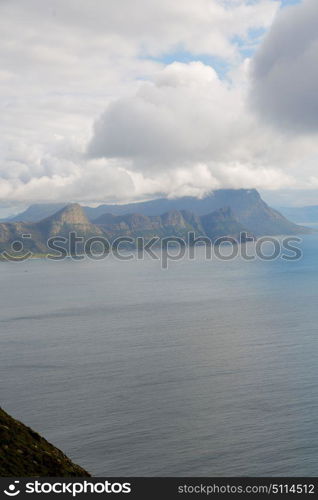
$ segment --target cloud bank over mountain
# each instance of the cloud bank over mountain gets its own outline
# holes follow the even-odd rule
[[[2,108],[0,168],[0,199],[6,203],[25,203],[41,201],[117,202],[141,199],[158,195],[179,196],[187,194],[201,196],[210,190],[222,187],[253,187],[267,189],[318,189],[315,167],[317,156],[315,84],[317,77],[317,39],[314,27],[318,19],[316,1],[310,0],[282,9],[276,0],[186,0],[179,2],[148,0],[68,1],[12,0],[0,2],[1,25],[0,46],[0,101]]]

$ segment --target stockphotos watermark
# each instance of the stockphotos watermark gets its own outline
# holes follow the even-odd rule
[[[111,255],[119,261],[142,260],[149,258],[160,262],[163,269],[167,269],[170,261],[178,261],[183,259],[194,260],[197,255],[198,248],[204,248],[204,259],[209,260],[214,259],[224,261],[231,261],[238,258],[247,261],[253,261],[257,259],[264,261],[272,261],[280,258],[287,261],[301,260],[303,254],[300,246],[302,242],[301,238],[294,236],[280,238],[276,237],[263,237],[256,239],[243,232],[236,238],[229,236],[223,236],[213,240],[205,236],[198,236],[193,232],[189,232],[185,238],[174,236],[161,237],[155,236],[151,238],[123,236],[118,237],[110,241],[105,236],[97,236],[86,238],[73,231],[66,236],[56,236],[47,240],[46,245],[41,254],[35,253],[31,250],[32,246],[32,234],[24,234],[10,245],[10,248],[0,252],[1,259],[13,262],[21,262],[39,256],[45,257],[50,260],[58,261],[68,258],[79,260],[86,258],[93,260],[102,260]]]
[[[38,494],[42,495],[57,494],[59,495],[64,494],[74,498],[78,495],[87,494],[130,494],[132,491],[132,486],[130,482],[124,482],[104,480],[100,481],[90,481],[86,480],[82,481],[73,481],[69,482],[65,480],[61,481],[43,481],[42,479],[28,482],[23,481],[22,485],[20,480],[15,480],[3,489],[3,493],[8,497],[16,497],[22,493],[27,494]]]

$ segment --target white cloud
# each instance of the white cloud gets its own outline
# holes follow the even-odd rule
[[[188,64],[174,63],[166,67],[156,75],[154,82],[146,82],[140,86],[136,94],[132,97],[118,100],[110,104],[106,111],[96,123],[94,136],[89,148],[91,156],[121,157],[135,159],[145,163],[149,168],[161,165],[162,169],[169,168],[172,163],[186,163],[223,157],[233,130],[241,116],[240,93],[221,82],[213,69],[199,62],[193,62]]]

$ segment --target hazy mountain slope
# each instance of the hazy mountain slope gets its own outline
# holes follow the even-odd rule
[[[75,464],[65,455],[33,430],[22,423],[14,419],[0,408],[0,477],[34,477],[38,476],[55,477],[90,477],[89,473],[79,466]]]
[[[208,236],[213,240],[221,236],[232,236],[239,239],[242,232],[248,232],[246,228],[236,220],[230,208],[224,208],[201,217],[188,211],[181,211],[173,210],[165,213],[159,216],[148,216],[137,214],[114,215],[110,214],[105,214],[97,218],[94,222],[99,225],[104,230],[106,234],[114,236],[120,235],[133,236],[133,237],[140,236],[148,237],[157,236],[161,237],[168,236],[177,236],[186,238],[190,231],[194,232],[196,236]]]
[[[13,217],[8,218],[6,222],[14,222],[18,221],[29,222],[37,222],[43,219],[52,215],[67,205],[67,203],[53,203],[49,204],[35,204],[31,205],[28,209],[21,213]]]
[[[117,216],[110,214],[105,214],[97,218],[94,222],[101,227],[106,234],[112,237],[122,235],[134,237],[141,236],[148,238],[155,236],[163,237],[166,236],[176,236],[187,237],[188,232],[194,230],[198,231],[198,226],[194,227],[191,223],[195,221],[188,221],[180,211],[175,210],[156,216],[147,216],[139,214],[126,214]]]
[[[294,207],[283,207],[279,209],[284,216],[297,223],[318,223],[318,206],[314,206]]]

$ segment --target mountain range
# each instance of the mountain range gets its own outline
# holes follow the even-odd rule
[[[148,216],[137,214],[129,214],[121,215],[105,214],[97,218],[94,222],[90,222],[82,207],[78,204],[69,204],[51,216],[37,222],[9,222],[0,224],[0,251],[9,250],[13,242],[22,241],[24,250],[36,253],[48,253],[47,241],[53,237],[65,238],[65,243],[59,241],[59,247],[69,249],[70,233],[76,233],[76,237],[83,237],[85,241],[93,237],[105,237],[110,242],[120,236],[136,238],[143,237],[146,241],[155,236],[161,238],[169,236],[187,238],[189,231],[193,232],[196,237],[203,236],[209,237],[213,241],[220,237],[230,236],[239,241],[243,239],[255,237],[247,229],[236,220],[230,208],[220,209],[204,216],[198,216],[192,212],[172,210],[159,216]],[[77,249],[82,250],[82,246],[79,242]],[[31,236],[26,238],[26,234]]]
[[[232,208],[235,219],[250,231],[259,236],[265,235],[298,234],[302,232],[306,232],[306,228],[301,228],[287,219],[279,212],[268,206],[255,189],[220,189],[201,199],[193,197],[184,197],[173,199],[163,198],[142,202],[138,202],[121,205],[109,204],[104,204],[97,207],[83,207],[85,213],[91,222],[95,221],[99,217],[107,213],[114,215],[136,214],[150,216],[156,216],[174,210],[185,210],[198,215],[204,215],[225,207]],[[68,203],[58,204],[38,204],[32,205],[25,211],[5,221],[7,222],[37,222],[52,215],[64,207]]]
[[[27,210],[9,221],[0,224],[0,251],[9,249],[14,241],[23,241],[24,249],[37,253],[47,253],[47,239],[57,236],[67,238],[72,231],[85,238],[104,236],[111,240],[119,236],[129,236],[135,238],[139,236],[149,239],[154,236],[162,237],[169,236],[186,237],[191,230],[197,236],[207,236],[213,241],[220,237],[229,236],[239,239],[241,233],[246,233],[248,237],[268,235],[280,235],[307,234],[312,231],[305,227],[294,224],[264,202],[256,190],[220,190],[202,199],[187,197],[175,199],[161,199],[125,205],[101,205],[95,208],[89,207],[82,207],[78,204],[33,205]],[[29,239],[22,236],[30,235]]]

